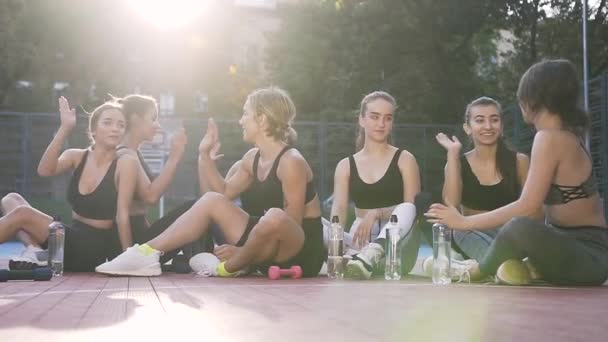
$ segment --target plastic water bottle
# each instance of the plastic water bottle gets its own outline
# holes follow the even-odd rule
[[[401,252],[399,244],[400,236],[400,230],[398,226],[398,222],[397,215],[391,215],[390,219],[386,227],[386,242],[385,275],[385,280],[401,280]]]
[[[57,217],[53,219],[53,222],[49,225],[48,246],[48,265],[51,269],[54,276],[62,276],[63,272],[64,251],[65,233],[65,225],[61,221],[60,217]]]
[[[328,247],[327,274],[330,279],[342,279],[344,274],[343,256],[344,252],[344,235],[343,228],[340,223],[338,216],[332,216],[331,224],[329,228]]]
[[[434,284],[445,285],[450,284],[452,280],[451,275],[451,230],[442,224],[437,223],[432,226],[433,236],[433,257],[432,280]]]

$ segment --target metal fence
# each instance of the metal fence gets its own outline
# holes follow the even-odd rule
[[[38,162],[59,124],[58,114],[22,113],[0,113],[0,195],[14,190],[28,197],[40,197],[63,200],[69,175],[50,178],[41,178],[35,173]],[[298,122],[294,125],[298,133],[298,148],[306,158],[314,171],[316,187],[321,199],[325,199],[332,194],[334,169],[340,160],[354,153],[358,127],[355,123],[333,122]],[[395,124],[393,134],[393,142],[396,146],[407,149],[416,156],[421,172],[423,189],[436,194],[440,192],[443,181],[443,169],[445,161],[445,152],[435,141],[435,135],[441,131],[450,134],[462,135],[461,125],[435,125]],[[590,81],[590,103],[591,121],[590,142],[595,174],[600,182],[601,191],[604,198],[608,190],[608,85],[608,74]],[[197,162],[197,147],[205,128],[204,120],[182,120],[163,118],[162,125],[170,130],[183,125],[187,129],[188,143],[186,154],[178,169],[176,177],[165,197],[171,204],[198,197]],[[240,158],[249,147],[242,141],[242,130],[235,120],[216,120],[219,127],[224,157],[217,166],[225,173],[232,163]],[[534,132],[531,127],[524,125],[518,107],[510,107],[505,110],[505,133],[511,143],[520,151],[529,153]],[[78,120],[78,125],[65,147],[85,147],[89,143],[86,134],[87,119],[83,117]],[[167,150],[168,141],[161,141],[148,147]],[[608,201],[604,201],[605,211],[608,214]]]
[[[62,200],[69,175],[50,178],[42,178],[37,175],[36,168],[41,156],[59,125],[58,115],[45,113],[0,113],[0,194],[16,191],[27,197],[43,197]],[[299,122],[294,125],[298,133],[297,147],[308,161],[314,172],[317,190],[321,198],[325,199],[332,194],[334,169],[340,160],[354,153],[358,125],[353,123],[333,122]],[[457,125],[426,125],[396,124],[393,133],[393,143],[397,146],[408,150],[416,156],[421,170],[423,188],[437,190],[437,186],[442,183],[445,153],[433,138],[441,130],[451,135],[462,129]],[[188,145],[184,159],[179,165],[176,177],[165,196],[170,202],[198,197],[197,162],[197,147],[205,128],[206,122],[199,120],[182,120],[163,118],[163,127],[185,127],[188,135]],[[219,127],[222,144],[222,153],[226,156],[217,164],[223,173],[250,148],[242,140],[242,131],[236,120],[215,120]],[[65,147],[85,147],[88,143],[86,132],[86,117],[81,117],[78,121],[78,125]],[[168,141],[160,141],[147,148],[160,149],[168,149]]]

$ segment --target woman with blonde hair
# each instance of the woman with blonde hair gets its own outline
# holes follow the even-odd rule
[[[288,94],[282,89],[272,87],[257,90],[249,95],[243,107],[243,115],[239,122],[243,129],[243,140],[255,146],[241,158],[241,165],[229,179],[225,180],[219,173],[216,166],[220,144],[218,129],[213,120],[209,119],[207,131],[199,146],[199,175],[213,192],[208,192],[161,234],[143,245],[135,245],[113,260],[97,267],[96,271],[104,274],[149,276],[160,274],[159,256],[197,239],[208,232],[210,223],[216,223],[227,243],[216,248],[214,252],[218,259],[206,266],[211,275],[233,276],[247,268],[265,272],[269,266],[274,264],[286,267],[300,264],[306,277],[317,275],[325,258],[323,245],[320,203],[314,188],[312,170],[298,150],[289,145],[295,141],[296,134],[291,125],[296,114],[294,105]],[[247,196],[240,199],[246,201],[249,212],[245,212],[233,203],[232,199],[246,191]]]

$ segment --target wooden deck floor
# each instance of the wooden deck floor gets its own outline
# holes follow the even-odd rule
[[[454,284],[447,286],[434,286],[427,279],[410,277],[398,282],[381,281],[331,281],[322,277],[311,279],[270,281],[264,278],[251,277],[235,279],[202,278],[192,275],[167,274],[156,278],[109,277],[93,274],[69,274],[46,282],[16,282],[0,283],[0,341],[162,341],[472,341],[606,341],[608,337],[608,287],[589,288],[509,287],[486,285]]]

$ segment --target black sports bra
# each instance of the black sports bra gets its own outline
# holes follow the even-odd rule
[[[579,199],[588,198],[595,194],[598,190],[598,186],[597,181],[593,173],[593,167],[589,176],[584,182],[577,186],[572,186],[555,184],[551,184],[544,203],[548,205],[552,205],[565,204],[571,201]],[[592,160],[591,156],[581,141],[581,146],[590,159]]]
[[[403,179],[398,165],[398,161],[402,151],[401,149],[397,149],[385,173],[381,179],[372,184],[366,183],[360,178],[356,164],[353,156],[349,156],[350,172],[349,188],[351,195],[356,207],[360,209],[371,209],[387,207],[399,204],[404,202]]]
[[[80,163],[74,171],[69,184],[67,194],[67,199],[75,213],[85,218],[100,220],[114,220],[116,216],[117,206],[117,199],[118,195],[114,180],[116,171],[117,159],[114,159],[100,183],[93,192],[84,195],[79,192],[79,182],[90,150],[86,150]]]
[[[284,198],[282,185],[277,175],[277,171],[280,160],[285,152],[293,147],[285,146],[283,150],[278,154],[274,161],[271,169],[267,177],[264,181],[260,181],[258,177],[258,167],[260,154],[259,150],[254,158],[253,165],[253,181],[248,189],[240,195],[242,206],[251,216],[263,216],[265,211],[271,208],[283,208],[284,204]],[[308,203],[315,198],[316,194],[312,180],[306,184],[305,203]]]

